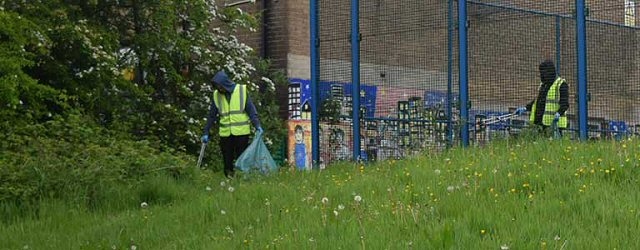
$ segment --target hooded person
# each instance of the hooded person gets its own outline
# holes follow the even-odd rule
[[[524,107],[521,107],[516,110],[516,114],[521,114],[528,110],[531,111],[529,119],[530,123],[538,126],[544,130],[556,123],[559,129],[563,130],[568,127],[568,123],[566,113],[569,107],[568,86],[565,79],[557,76],[556,69],[553,62],[549,60],[545,60],[539,65],[540,79],[541,81],[538,90],[538,96]]]
[[[223,156],[224,166],[224,173],[227,178],[233,178],[235,172],[233,163],[243,152],[249,146],[249,136],[251,132],[250,123],[255,127],[257,132],[262,133],[263,131],[257,113],[256,108],[249,96],[245,85],[237,84],[230,80],[225,71],[220,71],[215,74],[211,81],[213,88],[214,86],[213,100],[210,106],[209,113],[201,141],[208,144],[209,138],[209,132],[212,126],[217,123],[219,124],[220,147]]]

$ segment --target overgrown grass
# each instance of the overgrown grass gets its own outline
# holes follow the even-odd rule
[[[638,177],[640,173],[640,145],[638,139],[618,142],[580,143],[565,141],[501,142],[482,148],[455,149],[436,155],[424,155],[401,161],[389,161],[368,165],[349,163],[334,165],[323,171],[301,172],[284,170],[272,176],[242,176],[230,181],[225,181],[220,173],[200,172],[194,181],[178,181],[165,175],[154,175],[137,188],[121,191],[123,196],[136,197],[149,206],[131,202],[126,210],[103,209],[95,211],[79,210],[62,202],[46,201],[40,210],[40,216],[2,225],[0,239],[3,248],[56,249],[129,249],[134,245],[139,249],[462,249],[640,249],[640,199]]]

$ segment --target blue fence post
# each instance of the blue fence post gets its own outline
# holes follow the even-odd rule
[[[556,65],[557,75],[561,75],[561,54],[562,50],[561,43],[561,18],[560,16],[556,16]]]
[[[458,14],[459,46],[459,86],[460,98],[459,96],[461,131],[461,140],[463,148],[469,146],[469,129],[468,104],[469,104],[468,97],[468,73],[467,30],[467,0],[458,0]]]
[[[453,128],[452,119],[453,111],[452,113],[453,97],[452,73],[453,67],[453,34],[454,30],[453,17],[453,0],[448,0],[448,54],[447,77],[447,103],[446,107],[447,121],[447,147],[451,147],[453,143]]]
[[[352,115],[353,121],[353,156],[355,161],[360,160],[360,46],[359,17],[359,0],[351,0],[351,44],[352,66],[352,95],[353,111]]]
[[[312,148],[312,161],[313,159],[312,167],[318,169],[320,161],[319,144],[319,121],[318,117],[319,111],[319,82],[319,32],[318,7],[318,0],[310,0],[310,65],[311,99],[311,104]]]
[[[579,136],[580,140],[584,141],[588,139],[588,127],[587,92],[587,62],[586,29],[585,0],[576,0],[576,15],[577,53],[577,57],[578,101],[578,110]]]

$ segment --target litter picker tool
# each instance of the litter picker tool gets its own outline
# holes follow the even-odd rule
[[[561,136],[558,125],[558,121],[557,120],[553,120],[551,128],[553,133],[553,139],[557,139],[561,138]]]
[[[197,168],[200,168],[201,166],[205,151],[207,144],[208,143],[202,142],[199,154],[199,157],[197,163]]]
[[[490,130],[489,132],[488,125],[489,125],[505,121],[517,116],[519,115],[516,113],[508,113],[510,114],[506,114],[498,116],[494,116],[483,119],[477,122],[478,130],[479,131],[484,131],[484,140],[489,140],[490,134]]]
[[[500,122],[505,121],[514,117],[518,115],[515,113],[509,113],[511,114],[506,114],[504,115],[487,118],[481,121],[482,123],[482,125],[488,125]]]

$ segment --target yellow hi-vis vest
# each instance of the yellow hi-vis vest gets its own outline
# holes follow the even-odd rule
[[[218,91],[214,91],[214,102],[219,112],[220,122],[219,135],[222,137],[227,137],[231,135],[246,135],[250,134],[250,121],[249,117],[245,111],[247,93],[245,85],[237,84],[231,95],[231,100],[227,100],[226,96]]]
[[[547,126],[551,126],[556,113],[560,107],[559,100],[560,102],[560,93],[559,89],[562,84],[566,84],[565,79],[558,77],[554,82],[547,93],[543,116],[542,119],[542,124]],[[566,111],[565,114],[560,117],[557,125],[560,128],[567,128],[568,122],[567,123]],[[532,125],[535,119],[536,108],[537,98],[532,105],[532,109],[529,120]],[[541,83],[539,88],[541,88],[543,84]]]

